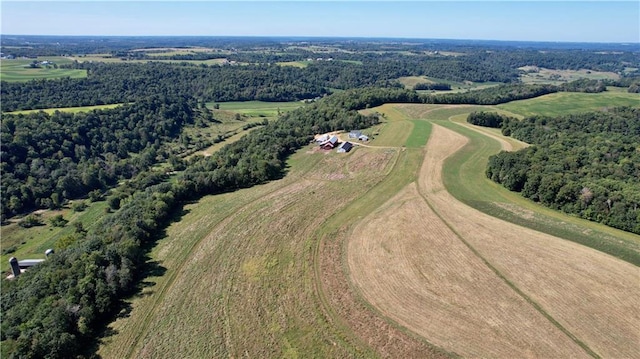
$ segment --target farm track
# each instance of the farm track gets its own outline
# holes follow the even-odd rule
[[[423,336],[436,345],[465,356],[517,357],[631,357],[638,352],[639,322],[633,307],[638,307],[637,268],[599,252],[490,217],[458,202],[445,190],[441,177],[442,160],[464,144],[465,138],[439,126],[434,127],[419,178],[418,187],[425,202],[421,205],[415,201],[416,193],[408,187],[375,215],[368,217],[354,230],[347,253],[352,279],[367,300],[387,316]],[[464,301],[464,294],[473,297],[471,303]],[[470,327],[475,328],[467,337],[464,333]],[[425,311],[425,303],[434,306]],[[611,291],[612,296],[603,296],[606,291]]]

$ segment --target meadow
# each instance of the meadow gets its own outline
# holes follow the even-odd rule
[[[219,110],[224,111],[229,111],[252,117],[263,117],[276,118],[279,112],[285,112],[304,106],[304,103],[296,101],[290,102],[275,102],[253,101],[237,101],[233,102],[219,102],[221,103],[210,102],[205,105],[212,110],[216,104],[219,105]]]
[[[29,68],[29,65],[35,60],[39,62],[46,61],[44,60],[53,62],[57,65],[72,64],[73,60],[63,57],[39,57],[36,59],[2,59],[0,63],[0,80],[11,82],[23,82],[36,79],[53,79],[66,77],[75,78],[83,78],[87,77],[86,70],[68,69],[55,68],[51,65],[47,66],[42,64],[40,68]]]

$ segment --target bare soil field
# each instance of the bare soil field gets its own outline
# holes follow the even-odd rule
[[[629,358],[640,353],[640,315],[637,310],[640,305],[639,270],[635,266],[589,248],[512,224],[486,215],[459,202],[446,191],[442,181],[441,173],[443,160],[464,144],[466,139],[450,130],[434,125],[419,178],[417,191],[409,189],[388,203],[384,209],[363,221],[354,231],[348,246],[347,256],[352,279],[367,300],[384,314],[448,351],[471,357],[596,357]],[[418,192],[422,194],[425,201],[419,200]]]

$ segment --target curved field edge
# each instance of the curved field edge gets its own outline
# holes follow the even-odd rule
[[[394,196],[360,221],[350,234],[347,254],[351,278],[359,292],[385,315],[392,318],[416,333],[449,350],[471,357],[508,357],[516,353],[543,356],[553,353],[574,357],[583,351],[560,333],[542,316],[498,277],[462,243],[457,233],[444,219],[437,217],[426,197],[422,198],[413,182],[410,186],[406,185],[398,191],[393,191]],[[424,181],[425,173],[440,172],[435,169],[426,171],[421,168],[420,183]],[[427,155],[437,155],[438,151],[427,149]],[[455,141],[445,141],[446,145],[457,145]],[[504,319],[508,312],[511,320]]]
[[[637,314],[633,309],[637,304],[637,287],[633,285],[638,272],[636,267],[595,250],[505,222],[477,211],[452,198],[440,181],[437,168],[442,166],[442,162],[425,160],[425,165],[421,170],[420,181],[425,199],[438,216],[473,253],[517,294],[547,319],[537,322],[541,327],[550,325],[565,333],[557,338],[555,334],[548,338],[557,344],[565,340],[563,345],[546,345],[547,351],[537,347],[531,352],[520,351],[516,356],[525,357],[566,357],[578,354],[561,354],[560,350],[575,350],[576,344],[583,349],[582,354],[597,357],[627,357],[639,348],[632,338],[639,332]],[[427,246],[426,250],[420,250],[410,243],[408,249],[397,255],[401,263],[409,258],[419,257],[404,274],[419,273],[413,280],[398,278],[388,281],[396,289],[369,290],[367,299],[378,306],[380,297],[392,298],[398,296],[397,304],[381,308],[384,313],[410,325],[411,329],[421,332],[423,325],[430,326],[435,333],[424,333],[437,344],[443,344],[442,338],[436,341],[439,327],[433,327],[432,319],[416,323],[415,318],[431,305],[413,295],[402,295],[403,283],[411,284],[433,275],[432,271],[417,268],[432,265],[428,259],[419,259],[425,256],[432,256],[436,246]],[[370,220],[366,217],[362,222],[363,227],[353,233],[356,237],[360,236],[364,245],[369,246],[386,236],[393,236],[393,227],[400,235],[393,244],[411,241],[412,233],[418,236],[430,236],[434,230],[411,231],[405,223],[418,223],[415,219],[395,222],[396,228],[387,224],[380,226],[381,234],[368,227]],[[357,284],[375,288],[381,277],[397,276],[403,267],[384,262],[381,268],[375,264],[382,258],[391,256],[396,247],[380,245],[381,256],[364,256],[359,274],[366,273]],[[423,283],[435,292],[418,285],[423,295],[438,302],[443,295],[456,288],[455,280],[467,276],[454,274],[464,270],[469,260],[464,260],[458,265],[447,259],[443,265],[450,268]],[[506,352],[474,352],[485,343],[476,336],[471,338],[481,345],[464,349],[469,344],[451,328],[453,334],[443,342],[447,350],[454,350],[473,357],[512,357]],[[478,284],[479,269],[466,280],[469,286],[485,294],[494,291],[496,287]],[[445,311],[454,316],[461,315],[476,304],[453,306],[446,301]],[[505,321],[501,315],[501,326],[491,320],[483,324],[496,329],[520,324],[521,320],[514,318]],[[445,256],[450,256],[452,242],[441,244]],[[522,345],[511,330],[506,330],[510,342]],[[537,331],[526,330],[515,335],[522,339]],[[420,221],[420,225],[431,225],[438,220],[433,218]],[[402,206],[416,200],[414,195],[400,201]],[[401,212],[393,209],[388,214],[380,217],[384,220]],[[529,338],[545,338],[545,329]],[[427,153],[437,160],[437,151],[429,149]],[[492,307],[500,304],[499,300],[488,300]],[[494,351],[496,347],[484,345],[485,350]],[[443,128],[436,137],[443,135],[443,131],[454,132]],[[406,215],[415,215],[415,210],[409,210]],[[442,241],[438,236],[432,236],[433,241]],[[432,270],[436,273],[443,268],[437,266]],[[446,313],[442,319],[449,324]],[[412,308],[408,303],[418,303]],[[466,294],[457,300],[465,300]],[[350,248],[349,256],[355,255]],[[513,315],[522,315],[518,310]],[[489,340],[486,334],[480,337]],[[532,325],[526,321],[521,324]]]
[[[470,142],[446,161],[443,175],[446,188],[455,198],[480,211],[522,226],[565,239],[593,248],[626,261],[640,267],[640,238],[636,235],[562,213],[539,205],[490,181],[484,174],[488,156],[499,152],[501,148],[499,143],[485,134],[453,121],[461,121],[460,117],[452,117],[450,121],[437,123],[470,138]]]

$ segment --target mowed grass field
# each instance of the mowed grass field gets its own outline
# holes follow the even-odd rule
[[[36,59],[4,59],[0,60],[0,80],[11,82],[23,82],[35,79],[53,79],[66,77],[75,78],[83,78],[87,77],[86,70],[53,68],[53,66],[47,67],[43,65],[41,68],[29,68],[29,64],[36,60],[40,62],[47,60],[59,65],[67,64],[73,62],[71,59],[60,57],[40,57]]]
[[[386,115],[382,124],[369,130],[377,133],[373,141],[346,154],[318,151],[312,145],[300,150],[289,160],[287,177],[267,184],[217,196],[209,196],[187,206],[150,255],[162,275],[147,278],[140,294],[131,299],[131,308],[110,326],[115,334],[105,338],[99,352],[103,358],[192,357],[485,357],[633,357],[640,349],[636,336],[640,333],[638,266],[561,237],[512,223],[524,218],[545,227],[548,223],[604,241],[611,239],[631,247],[640,242],[637,236],[558,214],[549,214],[534,203],[518,202],[508,190],[479,179],[477,172],[488,155],[503,148],[514,149],[527,145],[504,137],[494,130],[478,129],[463,122],[470,111],[497,107],[388,104],[372,109]],[[507,212],[504,219],[489,216],[475,208]]]

